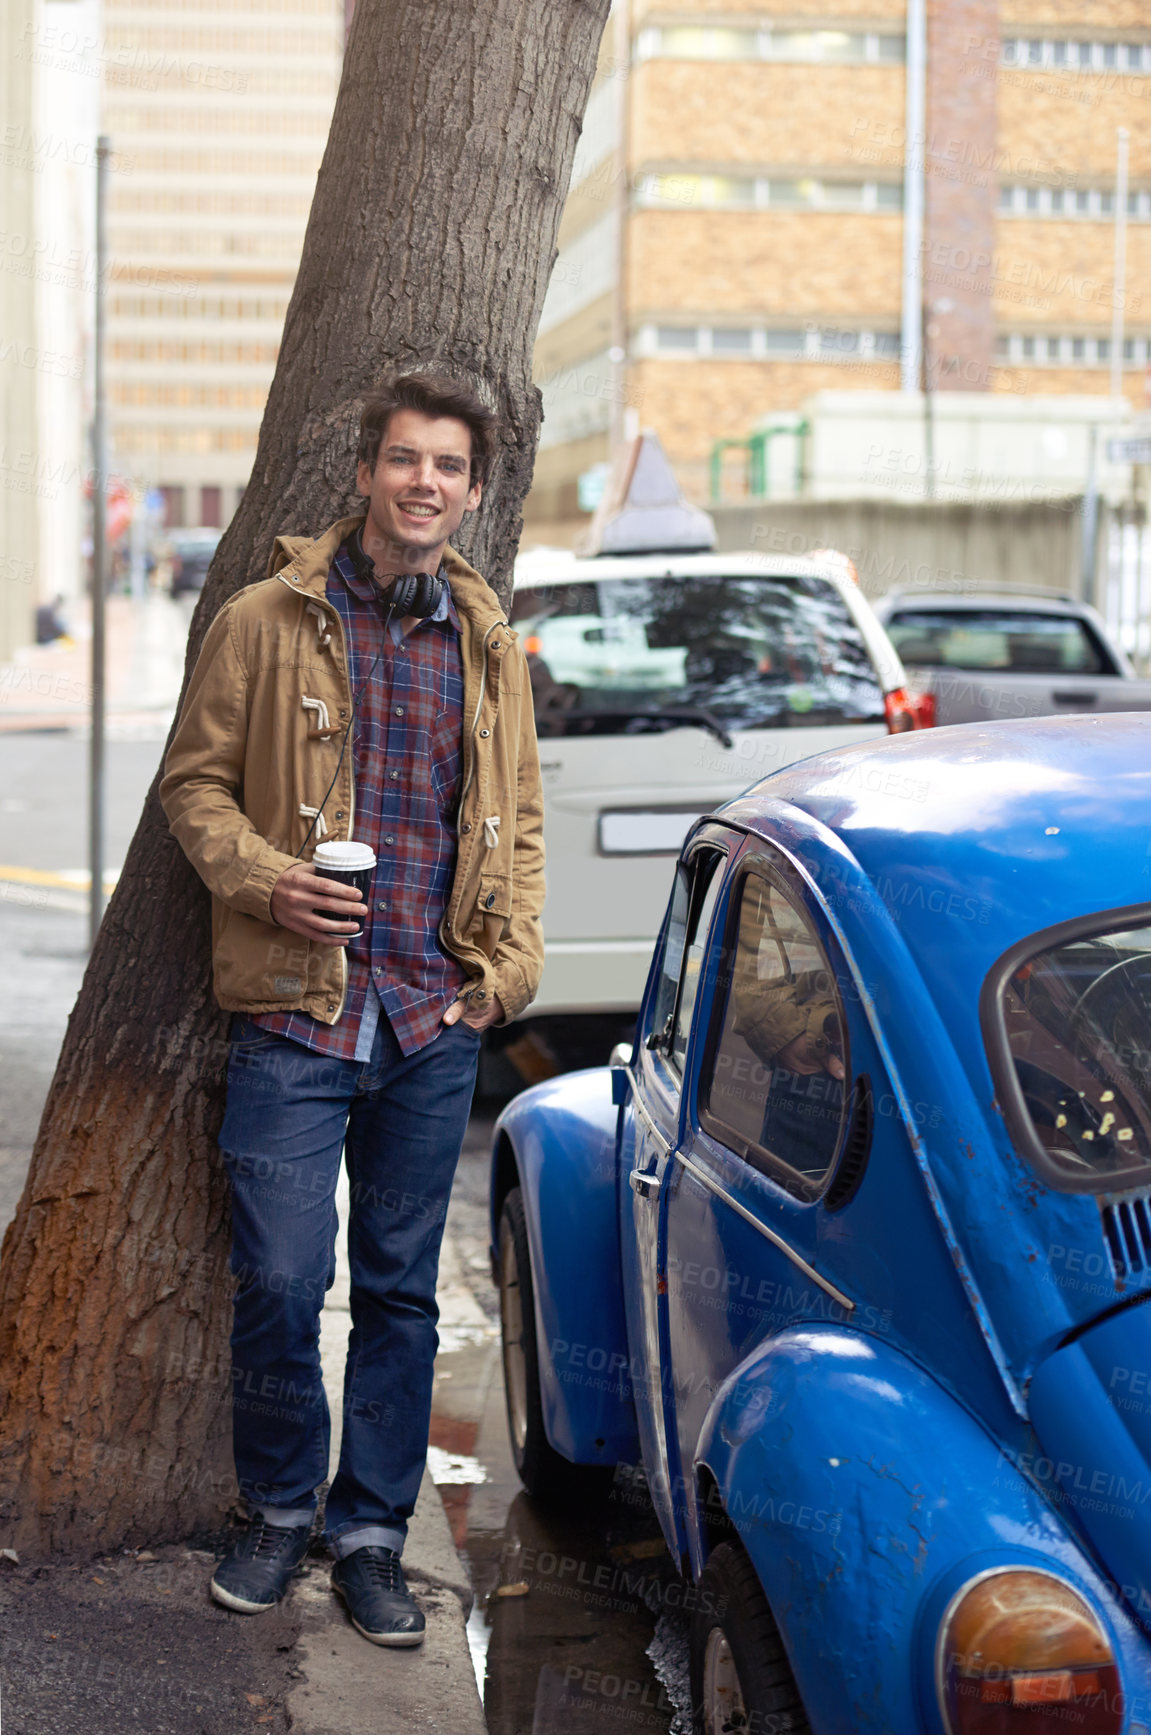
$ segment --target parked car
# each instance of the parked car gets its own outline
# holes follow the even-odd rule
[[[171,571],[170,589],[172,597],[191,592],[197,593],[203,589],[209,568],[222,534],[219,529],[202,527],[173,530],[166,538]]]
[[[692,1583],[691,1670],[696,1730],[812,1730],[817,1735],[1115,1735],[1151,1727],[1151,1014],[1151,716],[1052,718],[912,733],[823,754],[768,778],[694,827],[680,855],[633,1043],[602,1067],[541,1084],[514,1099],[495,1126],[491,1202],[510,1434],[520,1477],[537,1496],[642,1463],[670,1554]]]
[[[1095,609],[1065,594],[1026,590],[955,594],[912,590],[894,593],[878,601],[875,610],[908,668],[913,685],[933,703],[934,722],[944,724],[1057,714],[1151,709],[1151,681],[1141,679]]]
[[[788,557],[755,554],[655,553],[580,558],[564,550],[537,550],[517,561],[511,618],[529,656],[544,786],[548,887],[543,919],[546,944],[545,974],[531,1017],[576,1019],[635,1018],[658,926],[659,907],[651,888],[697,818],[768,772],[821,750],[918,726],[920,718],[906,696],[904,669],[842,556]]]

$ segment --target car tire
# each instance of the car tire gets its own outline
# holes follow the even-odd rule
[[[548,1441],[542,1412],[539,1363],[530,1254],[522,1189],[515,1187],[505,1197],[499,1221],[497,1263],[504,1384],[509,1437],[516,1469],[529,1496],[547,1503],[602,1496],[611,1482],[611,1471],[597,1466],[577,1466],[557,1453]]]
[[[714,1547],[699,1581],[697,1603],[690,1630],[690,1671],[693,1735],[718,1735],[727,1731],[771,1731],[773,1735],[809,1735],[809,1727],[781,1638],[753,1564],[740,1544],[726,1541]]]

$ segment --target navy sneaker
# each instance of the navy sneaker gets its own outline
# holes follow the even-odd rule
[[[234,1611],[249,1614],[262,1612],[275,1606],[282,1598],[306,1554],[311,1536],[311,1524],[294,1527],[274,1527],[261,1516],[256,1516],[216,1570],[210,1585],[211,1594],[217,1602]]]
[[[408,1590],[398,1554],[390,1548],[366,1545],[337,1561],[332,1574],[332,1584],[347,1606],[352,1623],[361,1634],[375,1644],[396,1647],[413,1647],[423,1643],[425,1619]]]

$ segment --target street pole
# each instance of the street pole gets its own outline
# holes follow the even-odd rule
[[[615,54],[614,76],[621,80],[616,137],[616,184],[615,191],[616,275],[612,303],[611,370],[611,402],[609,412],[609,460],[614,461],[621,445],[631,432],[627,405],[628,365],[627,243],[631,206],[630,157],[630,132],[632,57],[630,0],[618,0],[613,10]]]
[[[1089,428],[1088,472],[1083,507],[1081,566],[1081,599],[1090,605],[1095,606],[1096,552],[1099,501],[1098,496],[1097,464],[1098,426],[1093,421]]]
[[[108,469],[105,363],[106,317],[105,294],[107,239],[106,229],[108,169],[111,147],[109,138],[102,134],[97,140],[95,326],[94,371],[92,581],[91,718],[89,785],[89,948],[94,947],[103,914],[104,871],[105,704],[106,498]]]
[[[1111,396],[1116,399],[1123,394],[1123,357],[1128,189],[1128,153],[1129,133],[1127,128],[1121,126],[1117,131],[1117,158],[1114,227],[1114,272],[1110,383]]]
[[[925,196],[926,117],[926,0],[908,0],[906,20],[905,113],[905,162],[904,166],[901,325],[901,391],[918,392],[921,372]]]

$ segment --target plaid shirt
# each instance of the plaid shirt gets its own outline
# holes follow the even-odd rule
[[[456,805],[462,766],[463,682],[459,621],[447,585],[437,613],[403,637],[398,621],[390,623],[388,647],[373,670],[384,620],[372,580],[359,578],[343,546],[329,575],[325,592],[343,620],[353,695],[367,682],[356,710],[352,745],[356,796],[355,837],[376,850],[377,866],[362,936],[353,936],[347,947],[348,985],[343,1013],[331,1027],[300,1011],[258,1015],[253,1021],[316,1052],[346,1060],[368,1058],[378,1017],[385,1014],[405,1056],[417,1051],[438,1035],[444,1010],[455,999],[466,977],[461,965],[442,951],[437,934],[450,891],[457,853]]]

